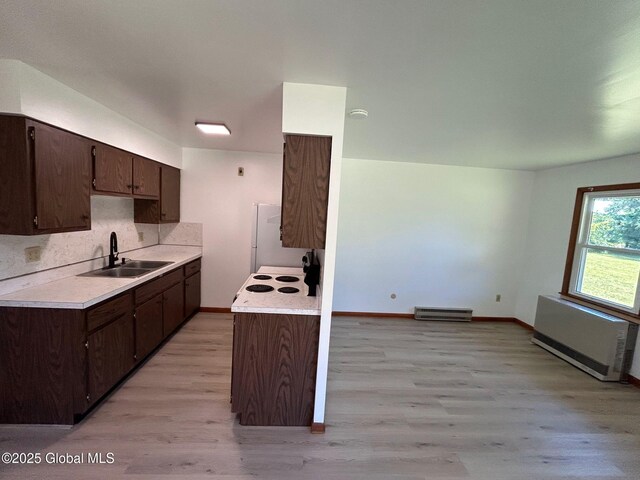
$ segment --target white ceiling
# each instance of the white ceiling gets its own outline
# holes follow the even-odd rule
[[[344,153],[345,157],[505,168],[534,169],[632,153],[640,151],[640,0],[172,0],[2,0],[0,7],[0,58],[18,58],[183,146],[281,153],[281,85],[283,81],[348,86],[347,109],[361,107],[370,110],[366,121],[346,120]],[[225,121],[233,133],[230,138],[206,138],[193,126],[195,120]]]

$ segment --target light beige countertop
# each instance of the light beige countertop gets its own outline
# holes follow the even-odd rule
[[[169,261],[173,263],[141,276],[133,278],[122,278],[75,276],[70,276],[39,285],[19,290],[0,296],[0,306],[9,307],[27,307],[73,309],[84,309],[96,304],[136,286],[144,283],[176,268],[197,259],[202,256],[202,248],[190,246],[157,245],[122,254],[126,259]]]
[[[321,291],[319,285],[316,290],[317,296],[313,297],[308,297],[308,286],[303,282],[304,276],[301,268],[279,267],[261,267],[257,273],[251,274],[238,292],[237,299],[232,303],[231,311],[235,313],[260,313],[306,315],[321,315]],[[264,293],[251,292],[246,290],[247,285],[264,284],[274,287],[272,291]],[[282,282],[275,280],[278,275],[285,275],[297,277],[298,282]],[[296,287],[300,292],[290,294],[277,292],[280,287]],[[274,277],[268,280],[255,280],[254,275],[264,274]]]

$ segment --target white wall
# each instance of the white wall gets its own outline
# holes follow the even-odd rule
[[[92,229],[87,231],[30,236],[0,235],[0,280],[97,258],[103,257],[109,254],[109,237],[112,230],[118,234],[118,247],[121,252],[158,244],[158,225],[134,224],[133,199],[118,197],[92,196],[91,201]],[[24,248],[38,246],[42,248],[41,261],[26,264]],[[141,242],[138,237],[139,232],[143,233],[144,238]]]
[[[520,278],[516,308],[516,317],[533,325],[538,295],[556,293],[560,291],[562,282],[577,187],[588,186],[640,182],[640,154],[609,159],[536,172],[524,258],[523,271],[524,275]],[[640,379],[640,339],[631,374]]]
[[[74,90],[28,65],[16,60],[0,60],[0,113],[20,113],[51,124],[153,159],[180,168],[181,164],[181,148],[153,132]]]
[[[1,111],[7,113],[20,113],[21,109],[20,90],[20,70],[21,62],[14,60],[0,60],[0,103]]]
[[[527,215],[534,174],[530,172],[379,161],[344,159],[341,194],[334,310],[349,311],[412,313],[415,306],[451,307],[471,307],[475,316],[513,316],[517,291],[513,276],[518,274],[527,221]],[[496,293],[502,295],[501,302],[495,302]],[[389,297],[393,292],[398,297],[394,300]]]
[[[235,295],[250,273],[252,209],[253,203],[281,203],[282,156],[277,154],[251,153],[185,148],[183,152],[183,166],[181,182],[181,221],[203,223],[202,307],[230,307]],[[245,167],[244,177],[237,176],[237,167]]]

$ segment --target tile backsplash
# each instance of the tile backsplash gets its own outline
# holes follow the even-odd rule
[[[101,196],[91,196],[92,229],[88,231],[29,236],[0,235],[0,280],[106,256],[109,252],[109,237],[111,230],[118,234],[118,247],[121,252],[159,244],[159,230],[157,225],[147,224],[135,224],[133,218],[133,199],[128,198]],[[27,263],[25,248],[40,247],[40,260]]]

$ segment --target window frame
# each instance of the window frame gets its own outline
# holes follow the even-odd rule
[[[636,320],[640,319],[640,313],[638,309],[640,294],[640,284],[637,291],[634,306],[628,309],[618,304],[577,292],[575,288],[581,275],[580,266],[580,252],[587,248],[598,250],[606,250],[623,253],[628,253],[625,248],[613,247],[604,247],[588,245],[586,235],[591,224],[592,212],[589,206],[588,197],[595,198],[602,196],[616,196],[616,192],[640,190],[640,183],[622,184],[582,187],[577,190],[566,261],[561,294],[579,302],[612,313],[622,314]],[[582,222],[583,217],[587,220]],[[584,238],[584,242],[579,241]]]

